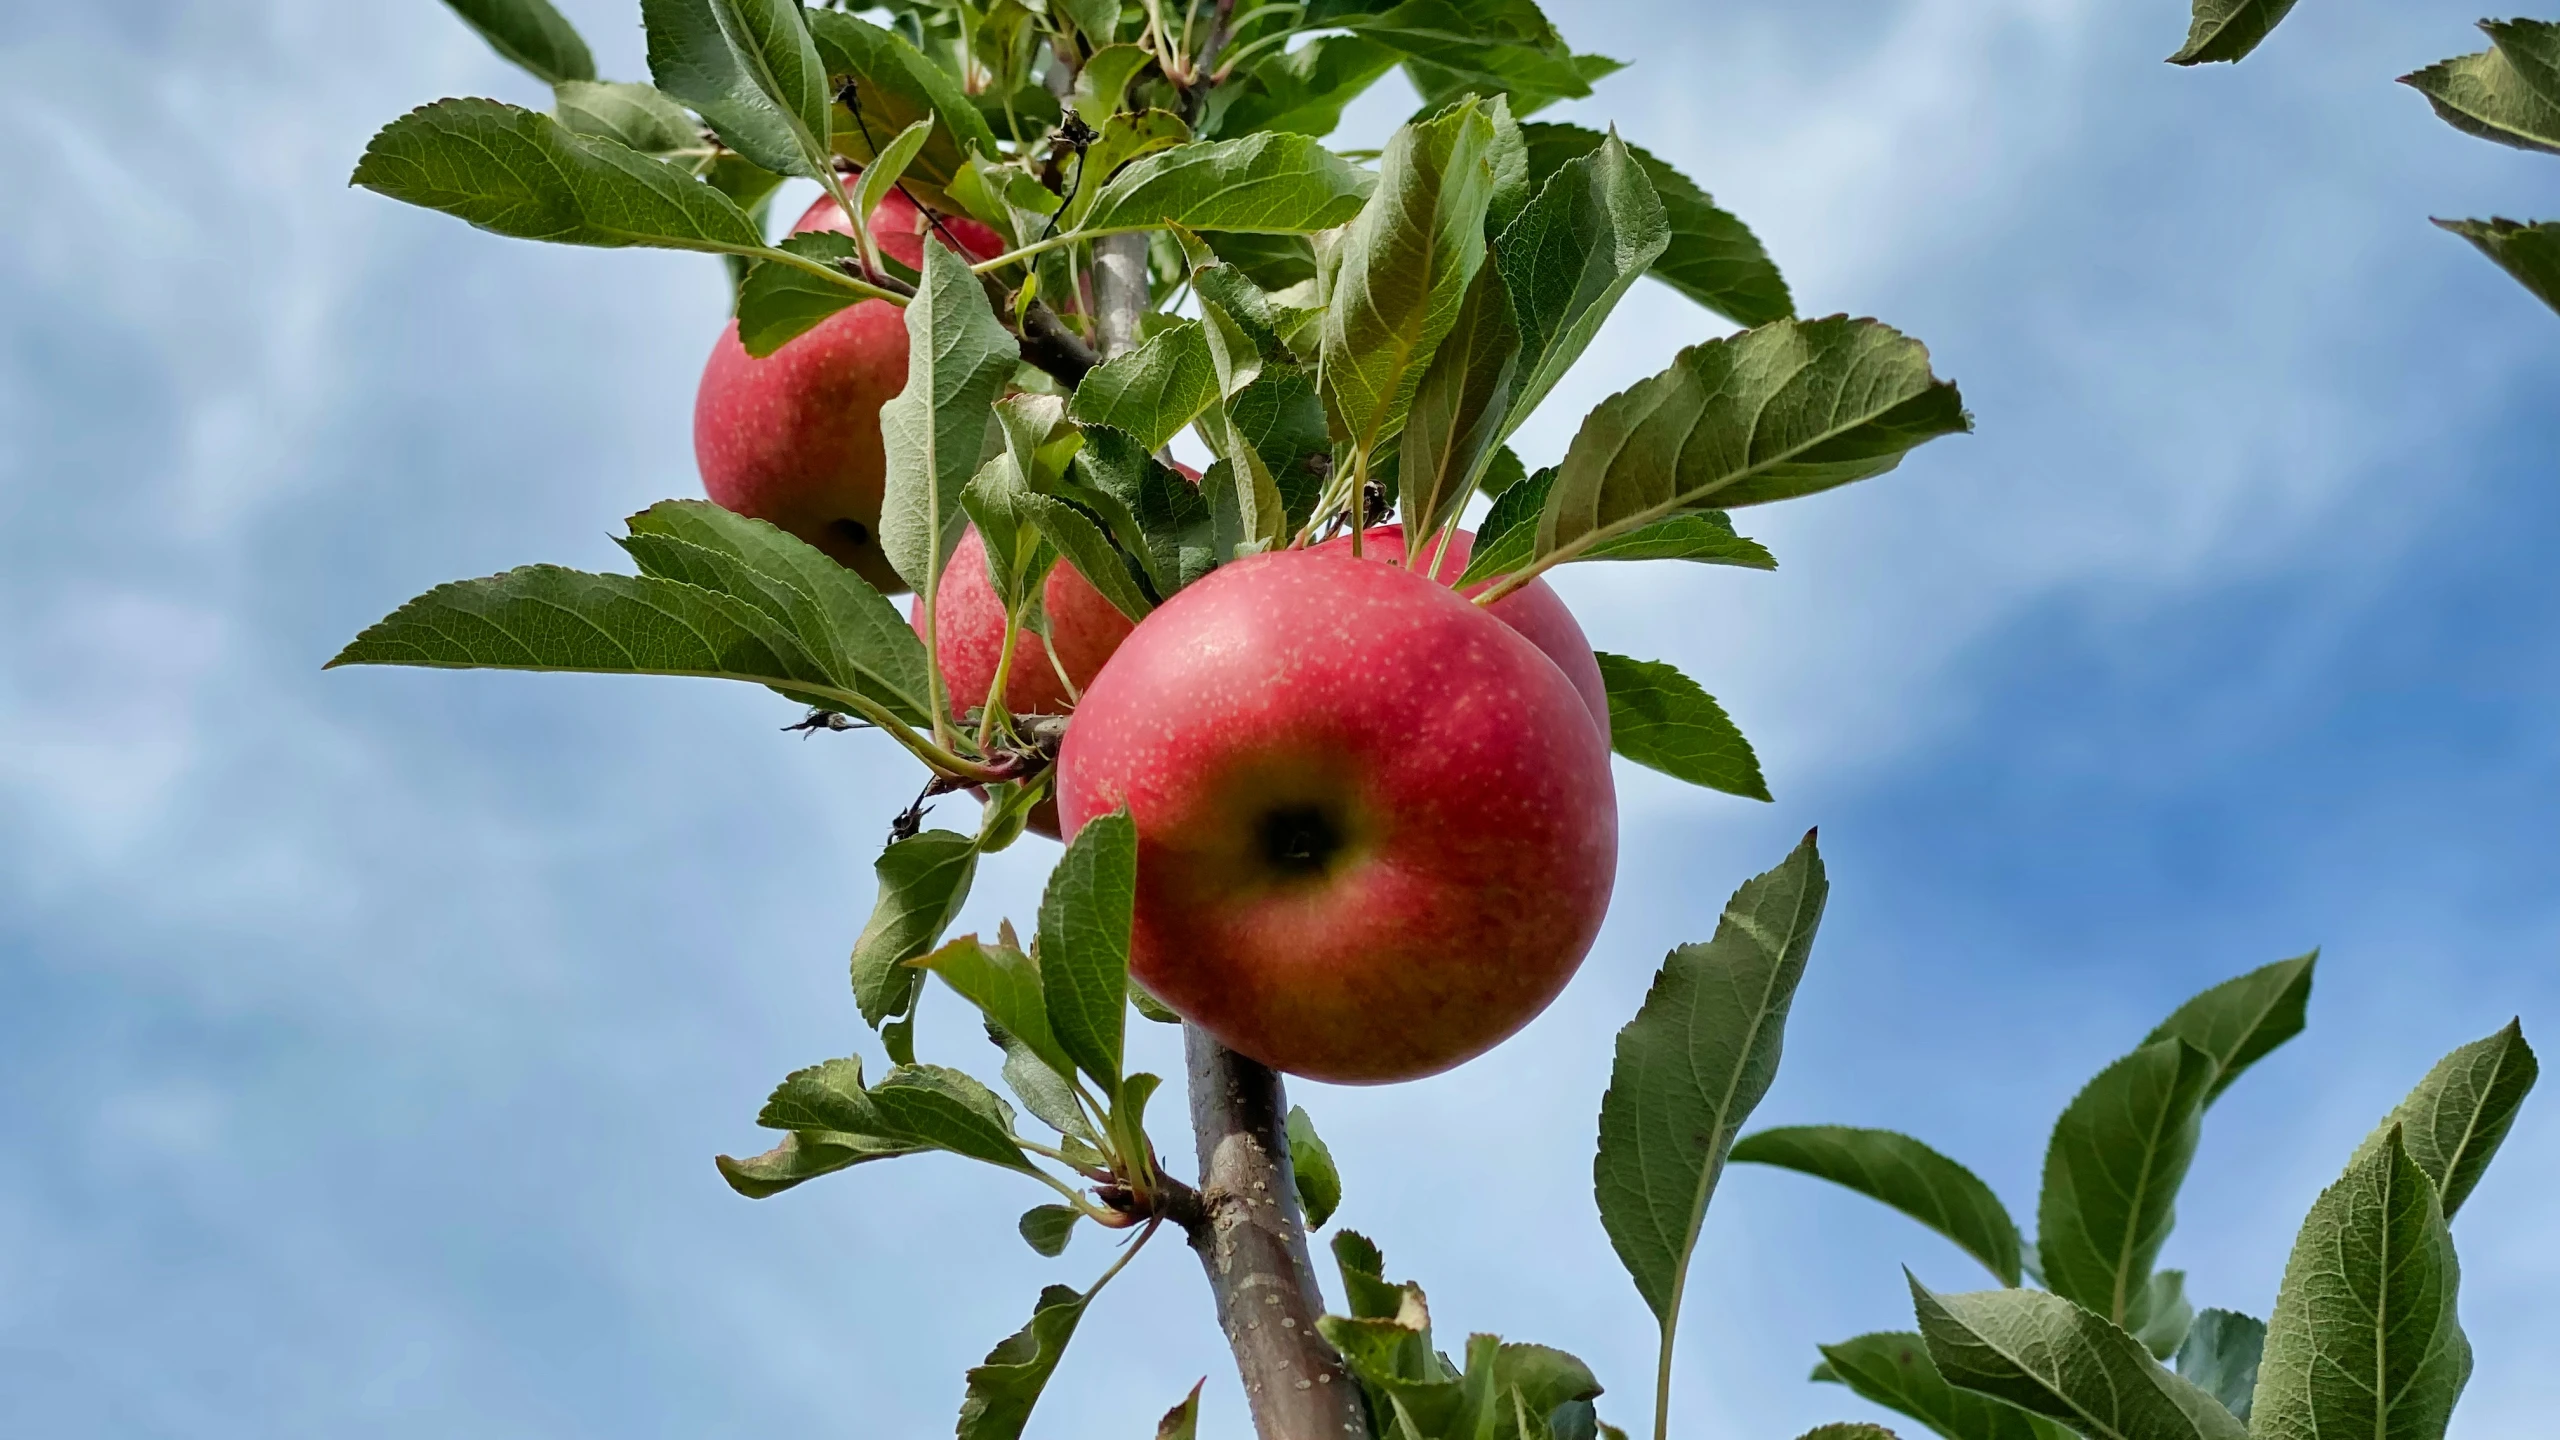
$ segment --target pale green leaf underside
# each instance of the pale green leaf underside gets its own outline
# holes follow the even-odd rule
[[[549,84],[594,80],[597,74],[591,53],[570,22],[547,0],[445,0],[451,9],[485,39],[498,54]]]
[[[640,153],[663,158],[680,151],[697,160],[707,154],[707,143],[694,117],[654,87],[641,83],[568,80],[555,85],[553,116],[571,132],[617,143]]]
[[[2015,1224],[1995,1194],[1967,1168],[1913,1138],[1892,1131],[1831,1125],[1770,1129],[1743,1138],[1731,1152],[1734,1162],[1769,1164],[1828,1180],[1892,1207],[1941,1234],[1981,1262],[2006,1286],[2021,1283],[2020,1237]]]
[[[2439,117],[2462,132],[2521,149],[2560,153],[2560,102],[2536,90],[2501,48],[2448,59],[2401,79],[2427,97]]]
[[[694,109],[728,146],[762,168],[782,174],[816,176],[827,133],[824,104],[825,75],[792,0],[641,0],[650,72],[658,88]],[[806,104],[814,91],[816,107]]]
[[[1373,182],[1369,174],[1307,137],[1273,132],[1229,140],[1196,142],[1150,153],[1121,168],[1104,186],[1083,218],[1082,232],[1094,236],[1177,224],[1191,230],[1296,233],[1330,229],[1357,213]]]
[[[1780,866],[1745,883],[1730,900],[1710,942],[1680,947],[1667,958],[1638,1013],[1618,1035],[1611,1081],[1602,1103],[1595,1186],[1602,1221],[1614,1248],[1663,1328],[1667,1346],[1701,1222],[1740,1126],[1765,1093],[1778,1068],[1785,1019],[1811,948],[1828,887],[1811,834]]]
[[[1134,435],[1146,450],[1159,451],[1218,399],[1218,379],[1200,321],[1186,320],[1165,327],[1133,350],[1122,353],[1086,374],[1070,402],[1069,415],[1080,424],[1109,426]]]
[[[1049,1018],[1063,1051],[1110,1095],[1119,1088],[1127,1001],[1129,952],[1136,884],[1137,838],[1134,824],[1124,811],[1089,819],[1072,839],[1051,876],[1042,899],[1037,947]]]
[[[1920,1329],[1932,1359],[1946,1380],[2057,1420],[2093,1440],[2248,1440],[2248,1430],[2212,1397],[2159,1365],[2131,1334],[2068,1300],[2042,1291],[2018,1289],[1937,1295],[1914,1280],[1910,1282]]]
[[[458,217],[479,228],[517,238],[604,247],[645,246],[725,253],[750,253],[763,249],[763,237],[744,213],[725,196],[682,169],[610,141],[575,134],[548,115],[482,99],[448,99],[420,108],[386,126],[369,144],[351,182],[398,200]]]
[[[2461,1208],[2499,1148],[2525,1098],[2538,1079],[2538,1061],[2514,1021],[2494,1034],[2456,1049],[2440,1060],[2358,1150],[2359,1161],[2384,1144],[2395,1129],[2401,1131],[2407,1154],[2437,1188],[2442,1209],[2448,1219]]]
[[[893,842],[874,860],[877,888],[873,911],[853,948],[850,961],[851,982],[862,1018],[873,1027],[911,1010],[922,975],[905,963],[930,950],[966,900],[973,879],[978,850],[973,837],[936,829]]]
[[[890,563],[918,594],[934,594],[942,561],[957,540],[962,516],[960,493],[985,458],[997,397],[1019,363],[1019,343],[992,313],[983,286],[964,261],[934,237],[927,236],[921,280],[904,313],[908,339],[908,376],[904,389],[880,408],[880,424],[887,465],[879,540]]]
[[[2358,1157],[2344,1176],[2318,1198],[2299,1233],[2268,1328],[2252,1407],[2251,1432],[2259,1440],[2438,1440],[2470,1372],[2472,1352],[2457,1320],[2458,1265],[2435,1189],[2393,1133]]]
[[[2044,1279],[2051,1289],[2131,1331],[2147,1322],[2151,1268],[2175,1220],[2175,1197],[2194,1155],[2205,1094],[2218,1070],[2212,1058],[2183,1039],[2170,1037],[2149,1044],[2111,1064],[2083,1088],[2056,1123],[2048,1148],[2038,1211],[2038,1257]]]
[[[2175,1036],[2186,1039],[2214,1060],[2218,1071],[2204,1098],[2209,1105],[2246,1069],[2303,1030],[2317,957],[2316,952],[2273,963],[2215,986],[2186,1001],[2145,1038],[2145,1045]]]
[[[1634,762],[1702,787],[1762,801],[1771,799],[1752,747],[1713,698],[1673,665],[1596,652],[1609,703],[1612,750]]]
[[[1863,1398],[1918,1420],[1947,1440],[2070,1440],[2070,1433],[2048,1420],[1991,1396],[1950,1386],[1931,1361],[1921,1335],[1907,1332],[1881,1332],[1818,1348],[1826,1359],[1815,1378],[1844,1385]]]
[[[2504,219],[2478,220],[2437,220],[2433,223],[2466,239],[2552,309],[2560,313],[2560,222],[2523,223]]]
[[[2293,7],[2296,0],[2194,0],[2190,32],[2185,44],[2169,61],[2183,66],[2211,62],[2236,62],[2252,52]]]

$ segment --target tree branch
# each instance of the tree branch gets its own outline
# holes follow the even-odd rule
[[[1201,1169],[1196,1211],[1180,1218],[1213,1290],[1220,1327],[1228,1338],[1261,1440],[1361,1440],[1369,1434],[1365,1400],[1358,1385],[1314,1325],[1324,1309],[1302,1222],[1286,1135],[1286,1100],[1279,1074],[1222,1046],[1197,1027],[1185,1026],[1192,1117]]]
[[[1365,1440],[1369,1430],[1365,1398],[1336,1353],[1314,1328],[1324,1304],[1308,1248],[1286,1136],[1286,1102],[1279,1074],[1184,1026],[1191,1111],[1200,1169],[1197,1191],[1166,1176],[1154,1200],[1156,1212],[1180,1225],[1201,1260],[1253,1414],[1258,1440]],[[1136,345],[1139,316],[1148,308],[1147,236],[1135,233],[1108,237],[1096,243],[1094,268],[1098,329],[1106,359]]]

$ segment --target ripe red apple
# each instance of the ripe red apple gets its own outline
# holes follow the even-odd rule
[[[1529,583],[1487,608],[1488,612],[1521,634],[1554,662],[1582,697],[1606,742],[1611,731],[1605,684],[1590,643],[1565,603],[1542,578]],[[1426,542],[1425,554],[1433,556],[1432,576],[1445,584],[1454,584],[1469,563],[1474,533],[1461,528],[1434,554],[1434,542]],[[1363,557],[1401,564],[1406,555],[1401,527],[1383,526],[1368,530],[1362,537]],[[1349,553],[1350,541],[1347,535],[1314,547],[1317,551]],[[1496,582],[1491,578],[1467,587],[1462,593],[1471,598]]]
[[[1070,828],[1126,805],[1140,841],[1132,971],[1156,995],[1235,1050],[1294,1074],[1343,1083],[1382,1083],[1433,1074],[1487,1050],[1538,1014],[1572,976],[1601,924],[1615,877],[1616,815],[1608,752],[1581,696],[1554,663],[1515,630],[1433,580],[1398,566],[1312,549],[1244,558],[1189,587],[1139,625],[1086,692],[1066,736],[1058,774],[1062,813]]]
[[[1062,557],[1044,582],[1043,599],[1050,630],[1049,645],[1029,631],[1019,635],[1005,690],[1006,709],[1016,715],[1066,713],[1136,624],[1101,594],[1080,571]],[[962,712],[987,703],[1001,656],[1006,615],[987,571],[983,539],[972,525],[966,528],[941,576],[937,591],[935,642],[943,679],[955,711]],[[924,632],[921,600],[910,602],[910,623],[920,637]],[[1202,475],[1178,461],[1171,467],[1196,486]]]
[[[886,462],[877,413],[906,383],[907,338],[902,310],[887,301],[870,300],[848,306],[762,360],[749,355],[739,342],[734,320],[716,342],[701,380],[694,414],[697,461],[710,499],[729,510],[769,521],[818,547],[888,594],[906,589],[879,547],[877,535]],[[873,211],[873,230],[885,254],[911,267],[920,265],[927,217],[895,189]],[[1003,252],[1002,237],[975,221],[953,218],[942,223],[963,249],[982,260]],[[794,225],[794,232],[852,229],[842,208],[823,195]]]

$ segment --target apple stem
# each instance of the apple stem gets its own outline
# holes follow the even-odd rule
[[[1369,1434],[1366,1401],[1355,1379],[1315,1326],[1324,1309],[1298,1200],[1286,1130],[1287,1102],[1279,1073],[1225,1047],[1195,1026],[1184,1026],[1191,1109],[1201,1175],[1196,1207],[1179,1217],[1210,1281],[1219,1322],[1237,1364],[1260,1440],[1356,1440]]]

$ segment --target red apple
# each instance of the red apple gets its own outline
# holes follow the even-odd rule
[[[1554,661],[1582,697],[1606,742],[1611,731],[1605,684],[1589,642],[1567,606],[1542,578],[1529,583],[1489,607],[1489,613],[1506,623]],[[1425,554],[1433,556],[1432,576],[1446,584],[1453,584],[1463,572],[1471,554],[1474,533],[1460,528],[1434,555],[1434,543],[1426,543]],[[1401,527],[1384,526],[1371,529],[1362,536],[1362,556],[1401,564],[1406,557]],[[1349,553],[1350,541],[1347,535],[1314,547],[1317,551]],[[1471,597],[1495,584],[1496,576],[1467,587],[1461,594]]]
[[[906,383],[907,337],[901,308],[876,299],[849,306],[761,360],[746,353],[732,321],[716,343],[702,376],[694,415],[697,461],[710,499],[732,511],[767,520],[818,547],[889,594],[906,589],[880,549],[877,535],[886,463],[877,413]],[[926,217],[894,189],[873,211],[873,228],[884,253],[910,267],[920,265]],[[947,218],[943,224],[964,249],[983,260],[1004,251],[1002,237],[974,221]],[[850,232],[850,221],[832,199],[822,195],[793,229]]]
[[[1061,810],[1070,828],[1126,805],[1140,836],[1132,971],[1156,995],[1235,1050],[1294,1074],[1343,1083],[1382,1083],[1432,1074],[1486,1051],[1544,1009],[1577,968],[1603,920],[1615,875],[1616,815],[1608,752],[1578,691],[1537,647],[1481,608],[1412,570],[1332,552],[1294,551],[1241,559],[1186,589],[1138,626],[1082,697],[1058,767]]]
[[[1019,636],[1005,691],[1005,705],[1012,714],[1065,714],[1075,707],[1072,693],[1081,694],[1135,625],[1071,564],[1061,558],[1044,581],[1043,600],[1051,632],[1048,646],[1029,631]],[[935,639],[943,680],[956,712],[986,704],[1001,656],[1006,615],[987,571],[983,539],[973,526],[966,528],[941,576],[937,591]],[[920,637],[924,633],[921,600],[910,602],[910,623]],[[1202,476],[1190,466],[1177,462],[1171,467],[1196,486]]]

